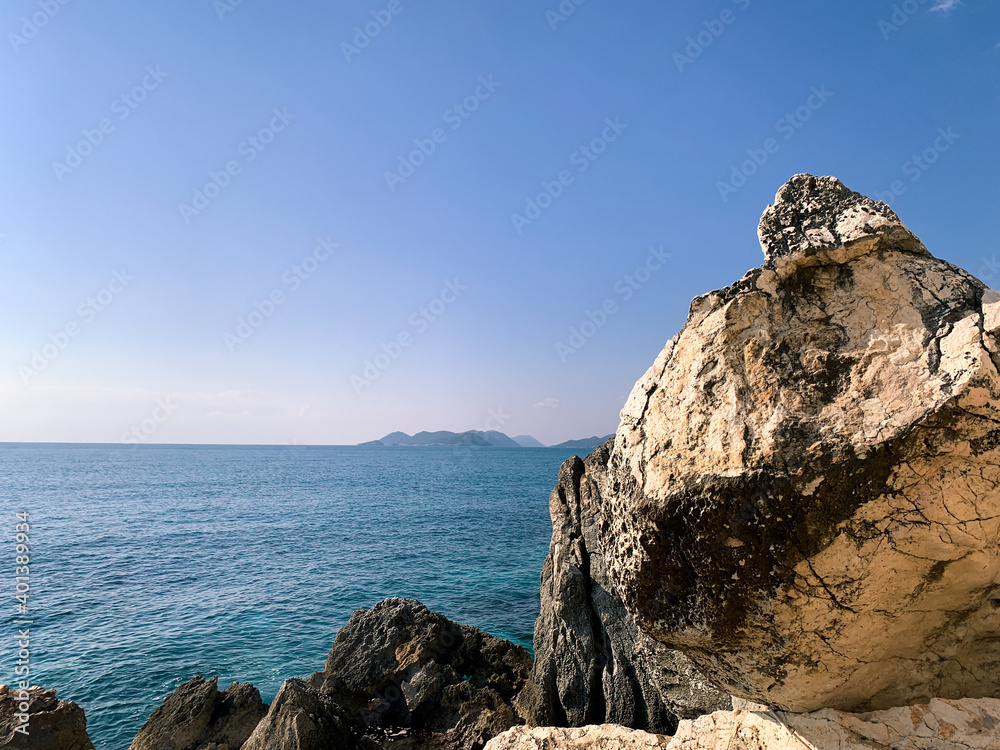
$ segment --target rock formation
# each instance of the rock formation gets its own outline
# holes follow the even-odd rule
[[[28,750],[95,750],[88,736],[86,720],[83,709],[75,703],[58,700],[55,691],[33,686],[27,691],[10,688],[6,685],[0,685],[0,746]],[[27,735],[17,730],[25,724],[17,716],[28,714]]]
[[[534,640],[535,659],[530,688],[524,691],[518,707],[531,725],[573,727],[602,723],[619,724],[665,734],[674,733],[679,718],[690,718],[730,706],[729,698],[710,686],[683,654],[670,650],[639,631],[608,580],[600,531],[603,486],[611,444],[610,440],[583,460],[574,456],[560,467],[559,482],[550,495],[549,505],[553,528],[551,546],[542,571],[540,616],[536,622]]]
[[[387,731],[405,729],[406,745],[473,749],[482,747],[489,738],[520,722],[511,705],[526,684],[531,668],[531,657],[520,647],[467,626],[456,624],[414,600],[390,599],[376,604],[371,610],[358,610],[338,633],[324,668],[309,681],[349,713],[363,735],[385,736]]]
[[[283,684],[265,717],[242,746],[241,750],[322,750],[328,748],[346,750],[357,746],[357,736],[351,728],[349,717],[331,698],[300,679],[290,679]],[[232,746],[233,750],[240,746]]]
[[[775,750],[781,748],[814,748],[820,750],[997,750],[1000,746],[1000,701],[993,699],[969,699],[958,701],[933,699],[928,703],[862,714],[847,713],[828,709],[808,714],[789,714],[777,712],[720,712],[682,723],[677,733],[668,746],[669,750]]]
[[[1000,326],[1000,296],[961,269],[933,257],[890,208],[850,191],[834,178],[798,175],[781,189],[761,220],[759,234],[766,262],[732,286],[694,299],[687,322],[635,387],[625,407],[610,460],[602,537],[615,539],[607,549],[610,577],[641,629],[669,648],[681,649],[724,691],[775,707],[805,712],[821,708],[871,710],[948,698],[1000,697]]]
[[[131,750],[236,750],[241,747],[267,712],[268,708],[262,701],[258,690],[250,684],[233,682],[225,691],[217,691],[217,677],[207,680],[199,676],[177,688],[153,713],[130,745]]]
[[[794,748],[805,750],[996,750],[1000,745],[1000,701],[993,699],[971,699],[956,701],[933,699],[930,703],[863,714],[851,714],[828,709],[808,714],[788,714],[773,712],[722,711],[682,722],[674,738],[612,725],[595,726],[573,729],[515,727],[490,741],[485,750],[684,750],[782,750]]]
[[[456,624],[414,600],[390,599],[356,612],[338,633],[323,670],[306,680],[288,679],[268,710],[255,687],[235,683],[220,694],[215,681],[198,677],[181,686],[158,707],[132,743],[131,750],[317,750],[353,748],[407,750],[480,750],[488,739],[523,721],[511,706],[526,684],[531,668],[531,657],[520,647],[467,626]]]
[[[515,727],[492,739],[486,746],[487,750],[659,750],[667,748],[671,740],[669,736],[647,732],[613,724],[603,724],[572,728],[552,727]]]

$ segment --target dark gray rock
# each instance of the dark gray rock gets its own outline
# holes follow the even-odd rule
[[[217,677],[208,680],[198,676],[176,689],[153,713],[132,742],[130,750],[233,750],[241,747],[267,712],[268,708],[262,701],[258,690],[250,684],[233,682],[225,691],[217,691]]]
[[[350,718],[330,697],[303,680],[292,678],[284,683],[266,715],[243,746],[241,750],[350,750],[358,746],[358,737],[352,728]]]
[[[531,683],[517,704],[531,725],[573,727],[609,723],[665,734],[673,733],[679,718],[693,718],[710,711],[732,707],[729,698],[709,685],[684,655],[670,650],[641,633],[612,586],[607,574],[601,536],[602,489],[613,439],[582,460],[575,456],[563,463],[549,503],[553,526],[552,543],[542,571],[541,608],[534,635],[535,660]]]
[[[335,639],[323,672],[316,672],[309,680],[291,679],[285,682],[270,709],[261,702],[259,692],[252,685],[236,683],[220,694],[215,681],[198,677],[181,686],[158,707],[132,743],[131,750],[242,750],[305,750],[326,748],[479,750],[490,738],[523,721],[511,706],[526,684],[531,668],[531,657],[523,648],[447,619],[414,600],[388,599],[367,610],[357,610]]]
[[[95,750],[87,734],[85,715],[83,709],[75,703],[57,700],[56,691],[35,687],[23,692],[0,684],[0,747],[29,750]],[[16,730],[25,725],[17,716],[23,713],[28,713],[27,734]],[[23,712],[23,703],[27,703],[27,711]]]
[[[523,648],[467,626],[456,624],[414,600],[390,599],[376,604],[371,610],[357,610],[337,636],[323,671],[310,677],[310,683],[343,708],[366,734],[395,744],[475,750],[497,733],[521,722],[511,706],[526,683],[531,669],[531,658]],[[401,729],[399,738],[391,737]]]

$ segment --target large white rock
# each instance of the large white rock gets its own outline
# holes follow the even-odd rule
[[[659,750],[667,748],[672,740],[669,736],[654,734],[613,724],[601,724],[576,728],[534,727],[516,726],[488,741],[483,750]]]
[[[759,225],[766,263],[730,287],[694,299],[686,324],[637,384],[623,412],[610,462],[602,531],[610,576],[640,628],[670,648],[682,650],[721,690],[772,706],[801,712],[825,708],[870,710],[950,698],[1000,697],[1000,298],[970,274],[932,256],[889,208],[848,190],[837,179],[799,175],[781,189]]]
[[[1000,747],[1000,701],[993,699],[944,700],[934,699],[930,703],[861,714],[852,714],[828,709],[808,714],[737,710],[715,712],[693,720],[683,720],[673,738],[613,725],[596,725],[576,729],[514,727],[488,742],[484,750],[996,750]]]
[[[927,705],[917,705],[863,714],[844,713],[829,709],[809,714],[788,714],[773,712],[728,711],[710,714],[693,721],[683,721],[667,750],[899,750],[997,750],[1000,746],[1000,701],[993,699],[955,701],[934,699]]]

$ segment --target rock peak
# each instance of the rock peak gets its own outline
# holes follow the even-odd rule
[[[793,266],[839,263],[879,250],[892,249],[922,255],[930,255],[920,240],[907,229],[894,211],[887,205],[850,190],[837,178],[830,176],[819,177],[808,174],[797,174],[778,190],[774,203],[764,211],[758,227],[758,236],[768,265],[781,269],[791,262]]]

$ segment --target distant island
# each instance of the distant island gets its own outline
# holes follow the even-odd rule
[[[501,432],[471,430],[460,433],[448,431],[420,432],[412,436],[402,432],[393,432],[380,439],[358,444],[362,446],[449,447],[477,447],[540,448],[548,447],[588,453],[597,448],[613,436],[613,433],[602,437],[595,436],[588,438],[568,441],[552,446],[547,446],[529,435],[520,435],[513,438]]]

